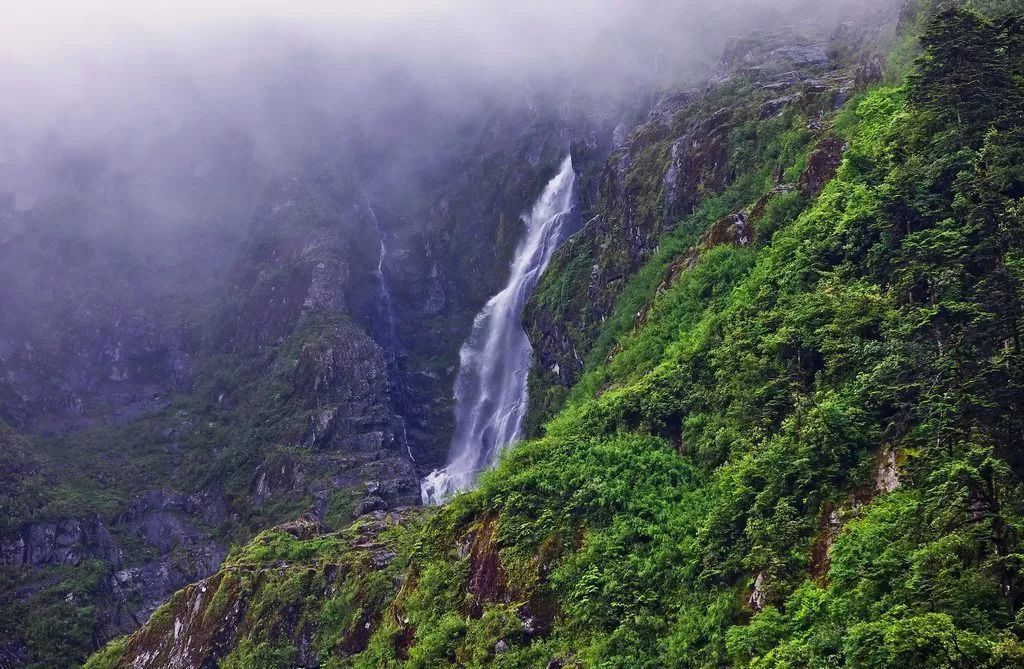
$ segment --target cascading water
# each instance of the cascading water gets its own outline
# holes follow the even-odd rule
[[[384,312],[388,348],[393,358],[393,346],[395,334],[394,310],[390,293],[384,273],[384,265],[387,255],[386,240],[373,207],[367,201],[367,208],[379,239],[379,250],[378,263],[374,274],[379,286],[380,296],[380,303]]]
[[[528,402],[527,377],[531,362],[532,349],[521,322],[524,306],[557,247],[565,238],[573,208],[573,191],[575,179],[571,158],[566,156],[557,175],[549,182],[530,213],[524,220],[527,230],[515,253],[508,282],[504,289],[490,300],[476,317],[470,335],[460,351],[460,367],[455,386],[455,429],[450,447],[448,464],[424,478],[420,486],[424,503],[439,504],[454,494],[472,487],[479,472],[494,464],[502,449],[521,438],[522,423]]]
[[[378,263],[374,274],[379,286],[381,305],[385,327],[383,347],[385,351],[388,368],[388,375],[392,380],[392,398],[396,405],[399,414],[397,418],[399,425],[402,442],[411,460],[415,461],[406,431],[406,423],[401,411],[401,393],[397,383],[401,375],[396,354],[397,340],[393,303],[384,272],[384,266],[387,256],[386,238],[372,205],[367,200],[366,205],[371,219],[375,227],[379,242],[379,250]]]

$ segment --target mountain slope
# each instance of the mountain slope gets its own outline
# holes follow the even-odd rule
[[[986,16],[962,9],[921,13],[923,52],[904,83],[863,92],[837,113],[807,118],[801,108],[783,108],[728,132],[733,161],[746,149],[755,171],[749,190],[728,188],[685,223],[695,228],[636,273],[617,302],[615,343],[582,376],[540,438],[515,447],[475,491],[423,516],[371,518],[363,539],[307,524],[278,528],[230,557],[227,563],[262,574],[217,598],[232,569],[177,594],[146,628],[94,657],[88,667],[171,667],[184,656],[190,666],[269,667],[286,666],[811,667],[1007,667],[1024,663],[1019,627],[1022,490],[1022,221],[1024,145],[1024,16],[996,3]],[[246,622],[221,628],[223,643],[208,644],[204,621],[227,609]]]
[[[800,190],[804,195],[814,194],[829,177],[840,147],[824,143],[824,171],[797,185],[809,142],[827,140],[827,129],[822,121],[845,103],[858,88],[878,80],[881,74],[880,56],[891,39],[896,24],[895,9],[888,7],[860,15],[832,30],[812,23],[732,40],[712,80],[703,87],[669,94],[652,109],[647,120],[616,148],[601,177],[602,196],[591,212],[585,231],[559,250],[530,304],[525,320],[536,346],[537,362],[533,374],[532,432],[555,411],[583,371],[602,362],[648,301],[674,257],[693,245],[714,221],[747,205],[774,188],[772,196]],[[632,280],[639,273],[647,280]]]

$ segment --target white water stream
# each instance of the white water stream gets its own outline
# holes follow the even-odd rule
[[[508,282],[504,289],[492,298],[476,317],[470,334],[460,352],[460,367],[455,386],[455,429],[449,449],[448,464],[424,478],[420,485],[424,503],[440,504],[453,495],[472,487],[479,473],[494,464],[503,449],[521,438],[522,424],[528,402],[527,377],[531,362],[532,350],[521,321],[524,306],[551,259],[553,253],[566,236],[568,220],[572,212],[575,175],[570,157],[566,157],[558,173],[547,185],[528,216],[524,217],[526,236],[520,242],[515,253]]]

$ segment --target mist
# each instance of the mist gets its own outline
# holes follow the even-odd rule
[[[371,115],[403,98],[411,86],[430,91],[432,101],[458,107],[469,97],[497,96],[513,99],[526,89],[555,84],[590,94],[628,95],[646,87],[675,85],[692,78],[717,58],[722,44],[735,35],[788,22],[831,21],[845,12],[885,1],[865,0],[825,3],[802,0],[522,0],[512,3],[489,0],[400,0],[282,3],[260,0],[245,3],[244,9],[227,2],[134,3],[127,0],[45,0],[6,9],[0,31],[0,75],[5,83],[0,115],[7,141],[55,129],[68,136],[96,137],[108,131],[129,135],[159,119],[171,123],[201,114],[220,114],[263,136],[278,131],[263,124],[282,122],[267,108],[268,96],[276,86],[311,97],[293,99],[288,112]]]
[[[117,238],[133,252],[145,253],[195,276],[189,260],[197,234],[207,237],[200,276],[227,266],[266,184],[315,160],[344,161],[366,177],[366,188],[395,200],[422,200],[424,184],[464,163],[469,152],[489,150],[483,137],[489,124],[510,122],[543,106],[567,117],[599,113],[629,121],[659,91],[691,84],[705,78],[727,40],[750,30],[797,22],[831,24],[843,13],[886,0],[823,3],[804,0],[522,0],[511,3],[492,0],[396,0],[283,3],[265,0],[244,3],[187,1],[142,3],[125,0],[44,0],[5,9],[0,42],[0,207],[18,215],[0,215],[0,244],[28,224],[23,214],[55,200],[74,198],[79,215],[67,223],[94,240]]]

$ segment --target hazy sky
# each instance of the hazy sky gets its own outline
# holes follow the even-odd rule
[[[7,104],[0,100],[0,113],[23,102],[34,108],[44,104],[69,107],[95,87],[125,86],[134,74],[160,76],[156,65],[188,76],[231,77],[240,69],[254,69],[281,58],[282,50],[306,47],[338,55],[340,69],[353,69],[367,60],[398,63],[435,78],[518,79],[555,74],[607,84],[653,76],[654,64],[713,61],[721,44],[730,36],[771,22],[773,17],[799,6],[794,18],[844,5],[885,0],[616,0],[17,0],[6,2],[0,22],[0,79],[6,84]]]
[[[479,151],[494,151],[494,137],[510,137],[537,117],[574,127],[635,121],[658,90],[697,83],[731,37],[860,5],[895,1],[881,0],[0,0],[0,240],[15,234],[33,212],[65,211],[54,224],[78,226],[93,239],[130,240],[155,258],[169,255],[166,239],[185,239],[183,257],[204,237],[239,239],[268,182],[326,160],[354,165],[364,188],[417,206],[439,175],[455,173]],[[200,242],[214,267],[221,263],[216,244]]]
[[[102,146],[127,167],[151,165],[156,154],[194,137],[201,153],[207,144],[201,129],[218,136],[229,130],[250,137],[257,151],[272,157],[302,142],[322,139],[306,130],[326,119],[328,130],[376,123],[377,137],[402,137],[403,143],[425,138],[419,127],[404,137],[391,119],[429,115],[456,125],[479,108],[500,103],[523,104],[529,93],[545,87],[577,102],[590,94],[623,98],[687,80],[715,61],[728,38],[758,28],[834,11],[843,6],[886,3],[893,0],[76,0],[15,0],[6,2],[0,18],[0,164],[0,191],[26,188],[10,180],[35,182],[34,169],[61,150]]]
[[[698,27],[708,33],[729,28],[728,23],[756,18],[766,10],[795,7],[819,8],[861,2],[865,0],[814,2],[801,0],[233,0],[32,0],[6,3],[0,25],[0,49],[22,58],[37,58],[46,54],[96,48],[143,39],[185,38],[220,28],[270,21],[278,25],[300,27],[340,39],[379,43],[383,40],[399,40],[391,46],[399,50],[405,46],[400,40],[416,37],[417,47],[429,42],[438,49],[470,47],[500,51],[505,57],[524,58],[533,50],[545,52],[561,44],[575,47],[614,32],[670,38],[675,31],[685,41],[687,27]]]
[[[266,21],[324,31],[351,39],[372,41],[412,32],[427,37],[435,33],[440,47],[446,37],[463,40],[469,30],[490,38],[527,37],[530,31],[546,33],[553,28],[574,28],[589,32],[615,23],[634,3],[611,0],[582,0],[498,2],[494,0],[388,0],[354,1],[302,0],[290,3],[277,0],[212,1],[188,0],[167,1],[97,0],[37,0],[4,10],[4,20],[0,28],[0,43],[20,56],[35,57],[61,49],[94,48],[147,35],[151,37],[183,36],[190,31]]]
[[[121,117],[127,125],[144,118],[143,110],[156,108],[164,117],[189,112],[182,100],[249,114],[270,86],[290,85],[305,76],[321,76],[319,99],[325,104],[339,104],[357,90],[381,103],[397,91],[361,85],[361,78],[378,78],[385,69],[400,69],[421,86],[437,91],[439,101],[469,89],[512,90],[511,84],[553,75],[605,83],[621,80],[635,83],[629,73],[648,72],[651,49],[661,49],[662,42],[641,34],[651,26],[663,32],[666,22],[654,19],[655,5],[675,11],[699,6],[691,0],[664,2],[660,0],[284,0],[36,0],[6,3],[0,23],[0,78],[5,88],[0,100],[0,145],[53,126],[70,136]],[[758,4],[768,0],[725,0]],[[601,78],[589,75],[591,68],[601,72]],[[691,39],[680,33],[679,44]]]

